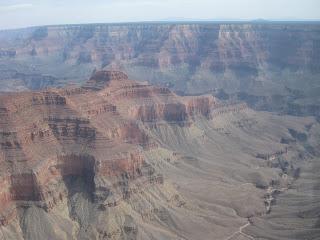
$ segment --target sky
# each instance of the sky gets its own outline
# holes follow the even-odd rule
[[[4,29],[17,28],[30,26],[64,24],[95,23],[135,22],[144,21],[186,20],[253,20],[257,19],[276,20],[320,20],[320,0],[0,0],[0,29]]]

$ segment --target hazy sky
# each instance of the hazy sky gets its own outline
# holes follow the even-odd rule
[[[0,0],[0,29],[37,25],[62,24],[71,23],[118,22],[141,21],[180,19],[193,19],[197,20],[204,19],[240,19],[244,20],[253,19],[276,19],[293,20],[302,19],[311,20],[320,19],[320,0]]]

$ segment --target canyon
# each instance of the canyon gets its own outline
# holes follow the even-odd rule
[[[147,82],[131,80],[123,71],[94,71],[90,78],[80,86],[53,87],[42,90],[1,93],[0,101],[0,239],[189,239],[302,239],[306,237],[316,240],[320,233],[318,212],[319,206],[319,189],[318,185],[320,125],[315,117],[300,117],[252,110],[245,102],[225,102],[210,94],[191,96],[181,96],[161,85],[152,85]]]
[[[259,22],[180,22],[96,24],[45,26],[11,30],[0,30],[0,240],[37,240],[47,239],[178,240],[295,240],[320,238],[320,189],[319,185],[320,157],[320,22]]]
[[[52,86],[59,87],[72,84],[80,85],[85,83],[95,69],[116,69],[126,72],[132,78],[167,87],[184,95],[209,93],[221,98],[244,101],[251,107],[257,110],[270,111],[299,116],[320,115],[319,103],[320,49],[320,30],[318,22],[272,22],[268,23],[250,22],[218,22],[186,23],[143,23],[70,25],[37,27],[22,29],[0,31],[0,91],[37,90]]]

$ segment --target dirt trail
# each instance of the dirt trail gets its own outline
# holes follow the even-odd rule
[[[246,227],[250,226],[250,222],[247,222],[246,224],[240,227],[239,226],[239,230],[231,235],[231,236],[224,240],[231,240],[239,234],[239,235],[243,235],[245,237],[249,239],[254,240],[254,238],[253,237],[246,234],[242,232]]]

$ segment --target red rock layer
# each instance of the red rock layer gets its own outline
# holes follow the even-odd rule
[[[165,121],[172,124],[192,121],[193,116],[200,115],[209,118],[217,103],[214,97],[210,96],[194,97],[179,97],[165,88],[156,87],[128,80],[124,73],[104,71],[95,73],[83,88],[53,89],[42,92],[27,92],[0,96],[0,214],[4,215],[0,220],[0,224],[6,224],[13,215],[15,206],[36,203],[48,210],[65,197],[67,191],[63,184],[65,178],[69,176],[80,176],[91,186],[96,201],[105,202],[110,191],[122,191],[123,197],[128,197],[128,191],[118,184],[120,179],[127,179],[133,181],[137,178],[146,177],[148,182],[163,182],[162,176],[157,176],[145,162],[141,151],[143,147],[156,147],[156,145],[140,127],[144,122],[151,122],[155,124],[159,121]],[[107,187],[104,182],[115,182]],[[7,209],[13,209],[8,214]]]

